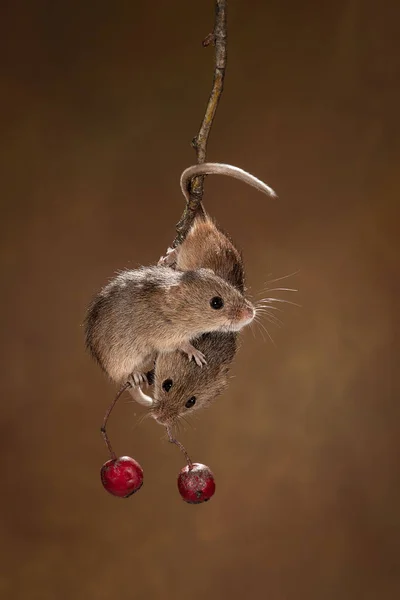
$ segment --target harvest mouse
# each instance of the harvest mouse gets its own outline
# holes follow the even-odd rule
[[[102,369],[117,383],[129,381],[133,387],[146,381],[145,366],[155,358],[157,354],[179,350],[195,360],[199,366],[206,362],[204,355],[189,342],[205,332],[216,331],[238,331],[254,319],[255,311],[251,303],[232,286],[208,269],[180,271],[163,266],[151,266],[122,272],[99,292],[89,307],[85,322],[86,345]]]
[[[228,379],[230,367],[236,353],[237,345],[237,334],[220,332],[205,333],[196,340],[196,347],[207,356],[207,364],[200,370],[193,362],[189,363],[181,353],[173,352],[166,354],[158,355],[155,366],[154,377],[154,402],[150,407],[150,414],[161,424],[171,426],[194,410],[208,407],[219,396],[223,393],[228,386]],[[134,392],[140,389],[135,388]]]
[[[193,410],[206,407],[224,391],[228,384],[228,373],[237,349],[237,333],[214,332],[205,334],[196,342],[197,347],[207,355],[207,364],[201,370],[195,369],[176,352],[158,355],[155,364],[153,398],[147,395],[138,387],[129,391],[138,402],[150,406],[151,414],[161,424],[170,425]],[[170,250],[166,257],[160,259],[160,263],[173,265],[180,270],[204,267],[211,269],[217,274],[243,293],[245,287],[242,255],[227,234],[223,233],[201,206],[184,241],[175,250]],[[190,167],[183,172],[181,178],[181,189],[188,200],[190,182],[193,176],[215,173],[231,175],[274,197],[275,193],[271,188],[245,171],[229,165],[213,163],[206,163]]]
[[[205,211],[201,203],[192,225],[184,241],[174,249],[168,249],[168,254],[160,259],[159,264],[174,266],[180,270],[196,269],[201,267],[210,268],[218,275],[229,282],[243,292],[244,288],[244,277],[243,262],[241,254],[227,234],[222,231]],[[236,178],[244,182],[274,198],[278,197],[273,189],[257,178],[245,171],[232,165],[217,163],[204,163],[191,166],[183,171],[180,182],[182,191],[187,201],[189,200],[190,183],[193,177],[209,174],[221,174]]]

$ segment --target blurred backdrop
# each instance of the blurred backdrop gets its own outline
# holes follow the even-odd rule
[[[218,482],[215,497],[204,506],[185,505],[177,492],[176,477],[185,460],[154,421],[139,422],[144,410],[123,397],[110,422],[109,432],[117,453],[134,456],[145,469],[143,490],[128,500],[116,499],[102,489],[98,471],[108,457],[98,429],[115,390],[85,352],[81,325],[89,299],[118,269],[154,263],[171,243],[183,206],[178,177],[196,158],[189,144],[201,121],[212,82],[213,48],[202,49],[201,40],[213,29],[213,0],[138,3],[91,1],[54,2],[21,0],[1,7],[1,327],[2,339],[0,596],[6,600],[80,600],[265,597],[275,600],[392,600],[400,595],[399,537],[400,526],[398,342],[394,330],[399,304],[399,220],[400,100],[399,3],[368,0],[229,2],[228,64],[225,89],[209,142],[208,159],[238,165],[265,180],[280,194],[276,202],[233,180],[215,177],[206,179],[204,204],[243,249],[251,293],[259,298],[271,279],[299,272],[281,282],[300,291],[278,296],[299,302],[301,308],[283,304],[283,328],[267,325],[275,346],[256,329],[244,331],[229,390],[210,410],[196,415],[181,436],[194,460],[210,465]]]

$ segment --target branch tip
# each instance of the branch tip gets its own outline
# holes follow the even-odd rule
[[[204,117],[200,127],[199,132],[192,140],[191,145],[195,150],[198,164],[204,163],[206,159],[206,152],[208,139],[219,102],[223,89],[227,58],[227,0],[215,0],[215,21],[213,33],[208,34],[202,43],[203,47],[213,44],[215,48],[215,62],[212,89],[209,98]],[[192,225],[196,215],[202,208],[203,187],[204,177],[197,177],[192,180],[190,192],[190,198],[185,208],[182,216],[176,227],[177,234],[172,244],[173,248],[177,247],[185,238]]]

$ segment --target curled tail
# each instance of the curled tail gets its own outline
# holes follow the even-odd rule
[[[193,177],[211,174],[217,174],[229,176],[237,179],[255,188],[259,191],[265,193],[271,197],[276,198],[277,196],[274,190],[262,181],[242,169],[231,165],[219,163],[201,163],[189,167],[183,171],[180,180],[181,190],[187,201],[189,200],[190,192],[190,184]]]

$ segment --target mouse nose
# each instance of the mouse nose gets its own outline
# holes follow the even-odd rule
[[[245,304],[239,307],[238,306],[232,311],[231,315],[230,328],[236,331],[238,331],[247,325],[251,323],[254,318],[256,313],[254,308],[251,304],[246,302]]]
[[[246,322],[244,323],[249,323],[254,319],[255,315],[255,309],[251,306],[247,305],[242,309],[241,314],[241,318],[240,320]]]

